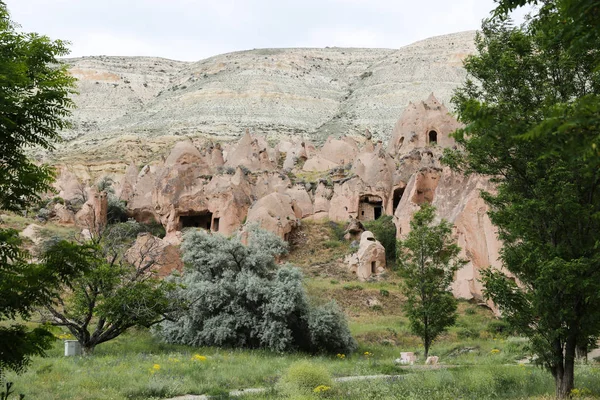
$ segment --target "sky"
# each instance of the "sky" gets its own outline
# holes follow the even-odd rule
[[[186,61],[195,61],[219,54],[256,48],[302,47],[372,47],[397,48],[429,37],[480,28],[482,18],[487,18],[494,7],[494,0],[238,0],[5,0],[14,21],[26,32],[35,32],[71,42],[71,57],[95,55],[154,56]],[[514,15],[515,22],[520,23],[528,10],[519,10]]]

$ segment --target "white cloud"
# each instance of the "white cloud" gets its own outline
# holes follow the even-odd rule
[[[466,30],[477,29],[495,5],[493,0],[352,0],[107,0],[101,2],[89,0],[5,0],[14,20],[23,26],[23,30],[43,33],[55,38],[70,40],[74,56],[103,54],[108,55],[151,55],[183,60],[195,60],[230,51],[267,47],[322,47],[329,46],[352,47],[385,47],[396,48],[432,36]]]

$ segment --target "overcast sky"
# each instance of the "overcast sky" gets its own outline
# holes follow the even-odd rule
[[[494,6],[494,0],[241,0],[5,0],[14,21],[20,24],[24,31],[43,33],[54,39],[65,39],[71,42],[72,56],[100,55],[157,56],[179,60],[194,61],[227,52],[257,48],[298,47],[374,47],[397,48],[428,37],[479,28],[482,19],[487,17]],[[515,13],[515,21],[520,22],[525,11]]]

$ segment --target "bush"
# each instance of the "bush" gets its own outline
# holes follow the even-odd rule
[[[182,285],[180,296],[194,305],[175,322],[165,321],[157,332],[165,341],[197,346],[266,348],[277,351],[341,352],[350,353],[355,349],[356,345],[350,334],[343,314],[333,305],[311,309],[302,281],[303,277],[299,269],[289,266],[278,268],[274,258],[287,251],[287,244],[273,233],[250,227],[248,247],[242,244],[239,237],[228,238],[200,230],[190,230],[186,232],[181,248],[187,270],[182,278],[177,278]]]
[[[367,221],[363,223],[365,229],[372,232],[377,240],[382,244],[385,249],[386,255],[386,263],[394,269],[396,262],[396,245],[397,241],[396,236],[396,227],[393,222],[393,217],[389,215],[385,215],[373,221]]]
[[[127,221],[127,213],[126,202],[122,200],[111,194],[109,194],[107,204],[108,202],[107,211],[107,220],[108,224],[112,224]]]
[[[325,248],[331,249],[336,248],[341,246],[342,244],[340,241],[336,240],[328,240],[322,243]]]
[[[488,323],[486,329],[488,332],[494,335],[506,335],[510,334],[510,326],[506,321],[500,320],[496,320]]]
[[[340,241],[344,240],[345,230],[345,226],[339,223],[333,221],[329,221],[329,226],[331,230],[332,235],[335,240]]]
[[[317,387],[322,386],[331,387],[333,383],[332,379],[327,369],[320,365],[312,363],[309,361],[305,360],[293,363],[287,370],[282,377],[277,386],[282,393],[291,396],[299,394],[303,394],[307,395],[312,394]]]
[[[308,326],[310,333],[312,352],[321,353],[338,353],[342,354],[352,352],[356,350],[357,346],[356,342],[351,335],[344,313],[339,308],[335,302],[331,302],[323,306],[311,309],[308,318]]]

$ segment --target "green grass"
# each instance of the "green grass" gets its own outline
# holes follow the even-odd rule
[[[278,380],[292,363],[305,360],[326,369],[334,377],[360,375],[387,374],[395,375],[411,372],[405,368],[394,365],[393,360],[399,357],[399,351],[414,351],[422,356],[422,349],[417,338],[410,334],[407,321],[396,308],[390,308],[383,302],[398,294],[395,285],[382,285],[390,289],[390,297],[381,297],[384,311],[374,311],[365,305],[352,305],[355,300],[362,304],[362,297],[351,300],[348,311],[351,331],[359,341],[359,349],[354,355],[346,355],[344,359],[334,356],[311,356],[304,354],[282,354],[258,350],[236,350],[179,346],[161,343],[145,330],[132,331],[112,341],[99,346],[92,357],[62,358],[63,342],[57,341],[48,358],[35,358],[30,368],[22,375],[8,374],[7,378],[15,383],[16,390],[25,394],[30,399],[132,399],[165,398],[185,394],[214,394],[232,390],[253,387],[275,387]],[[470,367],[478,370],[482,365],[491,368],[513,363],[526,355],[523,339],[495,337],[458,339],[452,331],[433,344],[432,355],[440,355],[442,363]],[[490,312],[461,301],[459,322],[464,327],[477,332],[482,331],[492,319]],[[335,291],[349,296],[341,285],[322,280],[310,280],[306,283],[327,292]],[[363,290],[350,292],[362,296],[380,295],[381,283],[361,283]],[[360,385],[347,384],[352,398],[361,398]],[[195,354],[207,357],[206,361],[191,360]],[[377,385],[377,383],[362,383],[366,385]]]
[[[554,391],[554,385],[551,375],[539,368],[520,366],[485,366],[478,368],[458,368],[423,371],[416,371],[396,379],[347,382],[343,383],[334,383],[327,393],[327,399],[410,399],[414,400],[487,399],[503,399],[552,398]],[[595,398],[600,395],[600,369],[580,365],[576,371],[576,379],[579,396],[574,397]],[[278,392],[242,397],[246,399],[273,399],[282,398]],[[314,394],[303,398],[317,398],[325,396]]]

